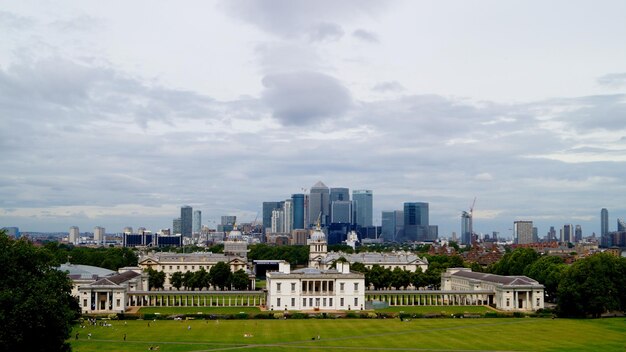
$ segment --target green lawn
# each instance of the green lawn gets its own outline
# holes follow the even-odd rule
[[[494,310],[485,306],[394,306],[386,308],[374,310],[377,312],[384,312],[395,313],[402,312],[407,313],[430,314],[441,314],[446,316],[452,314],[462,313],[473,314],[483,314],[489,312],[494,312]]]
[[[626,319],[622,318],[587,320],[520,318],[500,318],[496,319],[414,319],[404,322],[397,319],[351,319],[261,320],[127,321],[112,321],[112,327],[91,326],[74,330],[80,333],[79,340],[71,340],[73,351],[147,351],[150,346],[159,346],[159,351],[209,351],[215,349],[235,349],[244,348],[250,351],[282,351],[301,350],[312,351],[345,350],[356,351],[364,349],[371,351],[409,350],[466,351],[622,351],[626,349]],[[86,338],[91,331],[92,338]],[[122,340],[126,333],[126,341]]]

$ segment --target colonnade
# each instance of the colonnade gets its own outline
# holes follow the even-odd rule
[[[214,292],[182,291],[178,292],[164,291],[148,291],[146,292],[131,292],[127,293],[127,306],[147,306],[168,307],[172,306],[189,307],[195,306],[202,307],[230,307],[261,306],[266,304],[265,292],[224,291]]]
[[[418,291],[420,290],[413,291],[391,290],[389,291],[366,291],[366,301],[380,301],[385,302],[391,306],[467,306],[486,305],[492,303],[488,297],[494,293],[490,291]]]

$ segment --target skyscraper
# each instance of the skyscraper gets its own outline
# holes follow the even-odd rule
[[[423,241],[427,239],[430,231],[429,226],[429,204],[425,202],[406,202],[404,205],[404,240],[409,241]]]
[[[561,240],[561,242],[565,243],[574,242],[574,229],[573,225],[569,224],[565,224],[563,228],[563,233],[562,231],[563,236]]]
[[[348,201],[332,201],[331,212],[332,216],[331,223],[335,223],[352,224],[352,202]]]
[[[106,241],[106,239],[105,228],[100,226],[96,226],[94,229],[94,242],[99,245],[104,245]]]
[[[373,192],[370,190],[354,190],[353,193],[354,210],[356,214],[354,221],[356,224],[362,227],[369,227],[373,226]]]
[[[173,218],[172,235],[182,234],[181,233],[181,227],[182,225],[181,218],[175,218],[174,220]]]
[[[463,211],[461,215],[461,244],[465,244],[466,245],[471,244],[471,238],[472,234],[471,225],[471,220],[472,222],[471,216],[468,212],[464,211]]]
[[[601,211],[601,235],[603,236],[609,233],[609,216],[608,211],[606,208],[602,208]]]
[[[201,211],[199,210],[197,210],[193,212],[193,223],[192,232],[195,234],[199,234],[201,230]]]
[[[387,242],[391,242],[395,241],[396,217],[394,211],[382,211],[381,222],[381,237]]]
[[[312,223],[308,225],[313,225],[317,223],[319,217],[321,225],[326,225],[329,221],[328,217],[330,214],[329,189],[325,184],[320,181],[310,188],[309,205],[309,221]]]
[[[533,221],[514,221],[514,232],[515,240],[517,244],[526,244],[533,243]]]
[[[283,232],[286,233],[290,233],[293,228],[293,203],[291,199],[288,199],[284,201],[283,206]]]
[[[192,232],[193,212],[193,211],[192,207],[186,205],[181,207],[181,235],[184,237],[191,237]]]
[[[264,234],[267,229],[269,228],[271,232],[272,222],[272,214],[273,210],[280,209],[282,208],[282,202],[279,202],[271,201],[269,202],[263,202],[263,211],[262,216],[263,226],[263,230]]]
[[[304,194],[292,194],[291,198],[293,205],[293,229],[305,229],[305,224],[304,220],[305,216],[304,208],[304,201],[305,197]]]
[[[341,187],[339,188],[330,188],[330,202],[337,201],[349,201],[349,190],[350,189]]]
[[[68,242],[72,244],[78,244],[80,239],[80,235],[79,228],[78,226],[71,226],[69,230],[69,233]]]
[[[617,230],[618,232],[622,232],[626,231],[626,222],[622,219],[618,218],[617,221]]]

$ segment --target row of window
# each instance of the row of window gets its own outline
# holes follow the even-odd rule
[[[329,298],[308,298],[308,307],[333,307],[333,298],[331,297]],[[276,307],[279,308],[281,307],[281,298],[276,298]],[[296,298],[290,298],[291,307],[295,307],[296,303]],[[307,298],[302,298],[302,307],[307,307]],[[343,297],[340,298],[340,302],[339,306],[341,307],[345,306],[345,302]],[[354,300],[354,307],[358,306],[359,299],[355,297]]]
[[[279,293],[281,292],[282,283],[278,282],[280,283],[276,283],[276,292]],[[343,292],[345,289],[345,285],[344,281],[339,283],[340,287],[340,292]],[[296,288],[296,283],[291,283],[291,292],[295,292]],[[359,288],[359,283],[354,283],[354,291],[357,292]],[[304,287],[305,287],[306,282],[303,282],[303,291],[306,291]],[[331,292],[332,290],[332,280],[330,283],[331,285],[329,289]]]

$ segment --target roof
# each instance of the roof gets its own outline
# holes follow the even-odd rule
[[[315,185],[312,186],[312,190],[314,188],[321,188],[328,189],[328,188],[322,181],[318,181]]]
[[[233,256],[228,256],[222,253],[203,252],[187,253],[158,252],[157,253],[151,254],[145,257],[140,258],[140,263],[150,259],[159,263],[167,263],[176,262],[180,263],[201,262],[215,263],[216,262],[227,262],[233,259]]]
[[[365,264],[394,264],[398,265],[421,264],[428,264],[427,260],[423,259],[416,255],[408,252],[396,253],[388,253],[366,252],[352,254],[341,252],[329,252],[324,260],[325,263],[329,263],[343,257],[349,262],[352,263],[359,262]]]
[[[142,274],[132,271],[126,271],[126,272],[101,279],[90,285],[93,286],[101,286],[118,285],[134,278]]]
[[[58,270],[62,271],[67,272],[69,277],[74,280],[83,279],[94,279],[110,276],[115,274],[116,272],[109,269],[86,265],[74,264],[67,263],[59,266]]]
[[[268,277],[273,278],[326,278],[330,277],[353,278],[364,278],[364,274],[356,272],[351,272],[347,274],[341,273],[335,269],[322,270],[315,268],[304,268],[302,269],[294,270],[289,273],[277,272],[267,272]]]
[[[525,276],[506,276],[491,274],[461,270],[452,274],[452,276],[462,277],[471,279],[480,280],[488,282],[510,286],[520,286],[537,285],[541,285],[537,281]]]

